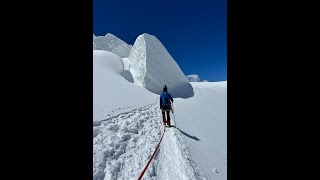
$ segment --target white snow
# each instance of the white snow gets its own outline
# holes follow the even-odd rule
[[[124,64],[124,68],[125,70],[129,70],[129,59],[127,58],[122,58],[123,64]]]
[[[185,136],[184,136],[190,150],[190,152],[193,156],[197,165],[204,171],[206,179],[227,179],[227,81],[221,82],[195,82],[191,83],[195,93],[194,97],[186,99],[182,99],[178,98],[174,103],[174,107],[177,126]]]
[[[187,75],[187,77],[190,83],[191,82],[200,82],[200,80],[199,76],[195,74],[190,74],[192,75]]]
[[[185,98],[193,96],[193,91],[191,86],[186,77],[183,73],[178,65],[163,45],[155,36],[144,33],[137,38],[130,52],[129,58],[129,69],[134,79],[134,83],[144,87],[150,91],[155,93],[160,94],[164,85],[166,85],[171,91],[173,97],[181,97]]]
[[[103,50],[111,52],[118,55],[123,58],[124,57],[128,57],[130,52],[131,47],[125,42],[112,34],[108,33],[104,36],[97,36],[93,35],[94,48],[97,50]]]
[[[127,68],[129,58],[123,58],[113,53],[103,50],[93,50],[93,57],[93,172],[93,180],[113,180],[117,179],[124,180],[137,179],[153,153],[160,140],[163,131],[162,116],[159,107],[159,95],[151,92],[144,87],[130,81],[123,74],[131,75]],[[227,138],[226,134],[227,112],[226,108],[227,100],[227,82],[195,82],[189,83],[192,88],[193,96],[186,98],[174,98],[174,114],[171,113],[172,122],[176,127],[167,128],[160,146],[155,156],[143,177],[148,180],[176,179],[189,180],[194,179],[223,180],[227,178]],[[145,62],[156,65],[160,58],[151,58]],[[155,73],[150,73],[154,84],[159,78]],[[162,52],[155,49],[160,46],[152,46],[156,52]],[[169,93],[171,93],[171,88],[167,84]],[[155,71],[155,67],[150,68]],[[140,48],[135,50],[142,51]],[[154,51],[153,56],[157,55]],[[186,79],[181,71],[182,76]]]
[[[111,53],[107,51],[97,50],[93,50],[93,105],[94,113],[93,115],[94,121],[104,119],[111,116],[119,111],[124,111],[129,110],[135,107],[139,107],[140,105],[147,104],[154,101],[155,95],[147,90],[133,84],[129,82],[121,75],[124,71],[123,67],[123,63],[121,59],[118,55]]]

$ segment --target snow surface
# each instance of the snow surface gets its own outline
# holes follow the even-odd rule
[[[131,47],[125,42],[112,34],[108,33],[104,36],[97,36],[96,38],[94,34],[93,37],[94,46],[93,49],[96,50],[105,50],[111,52],[118,55],[123,58],[124,57],[128,57],[130,52]]]
[[[124,64],[124,68],[125,70],[129,70],[129,59],[127,58],[122,58],[123,64]]]
[[[124,71],[122,62],[121,58],[117,55],[107,51],[97,50],[93,50],[93,107],[94,111],[93,116],[94,121],[109,118],[117,112],[130,110],[133,108],[144,104],[148,104],[154,100],[155,95],[147,90],[133,84],[129,82],[121,75]]]
[[[150,91],[155,93],[160,94],[164,85],[166,85],[171,92],[173,97],[180,97],[187,98],[193,96],[193,91],[192,87],[178,65],[163,45],[155,36],[144,33],[137,38],[130,52],[129,58],[129,69],[134,79],[134,83],[144,87]]]
[[[159,107],[159,95],[151,92],[143,87],[129,81],[121,75],[126,71],[125,59],[111,52],[100,50],[93,50],[93,57],[93,171],[93,180],[113,180],[117,179],[124,180],[137,179],[151,156],[161,138],[163,131],[162,116]],[[175,179],[189,180],[194,179],[223,180],[227,178],[227,138],[226,134],[227,112],[226,108],[227,102],[227,86],[226,82],[194,82],[189,85],[193,87],[194,95],[189,98],[174,98],[174,112],[171,116],[174,127],[167,128],[160,146],[142,179],[158,180]],[[154,80],[159,77],[155,75]]]
[[[200,82],[200,80],[199,76],[195,74],[190,74],[192,75],[187,75],[187,77],[190,83],[191,82]]]
[[[174,103],[174,108],[177,126],[178,126],[181,133],[185,134],[185,138],[191,153],[196,163],[205,173],[204,177],[207,179],[227,179],[227,81],[221,82],[195,82],[191,83],[194,89],[195,95],[191,98],[185,99],[177,98]]]

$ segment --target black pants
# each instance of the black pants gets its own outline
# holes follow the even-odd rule
[[[167,121],[165,120],[169,121],[170,124],[170,114],[171,106],[162,106],[161,108],[162,112],[163,122]],[[167,119],[165,119],[165,111],[167,115]]]

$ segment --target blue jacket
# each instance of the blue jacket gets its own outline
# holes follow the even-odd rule
[[[167,92],[162,92],[160,96],[160,107],[165,106],[171,106],[171,100],[173,103],[173,99],[171,95],[172,94],[170,94]]]

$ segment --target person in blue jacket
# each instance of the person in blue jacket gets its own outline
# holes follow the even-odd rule
[[[160,108],[162,111],[162,116],[164,125],[166,125],[167,124],[170,128],[171,123],[170,122],[170,116],[171,104],[171,100],[173,104],[173,99],[171,95],[172,94],[169,94],[167,89],[166,84],[163,88],[163,91],[160,96]],[[165,118],[165,111],[167,115],[167,121]]]

